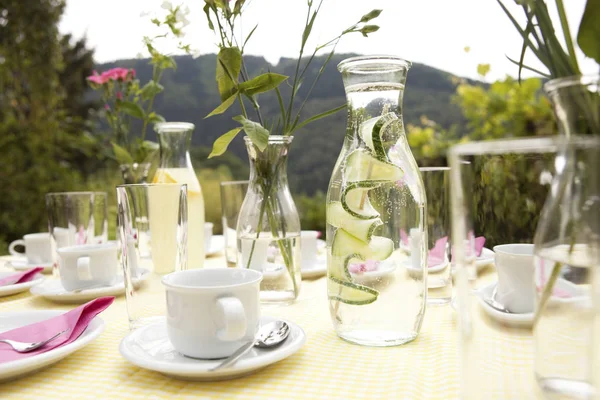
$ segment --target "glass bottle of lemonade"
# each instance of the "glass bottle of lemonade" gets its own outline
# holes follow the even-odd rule
[[[191,136],[195,126],[191,123],[179,122],[167,122],[154,125],[158,134],[160,149],[160,163],[152,183],[174,183],[187,184],[188,206],[188,243],[187,247],[188,259],[187,265],[189,269],[199,268],[203,267],[205,255],[204,232],[204,225],[205,217],[204,202],[201,187],[192,165],[189,153],[189,149],[191,142]]]

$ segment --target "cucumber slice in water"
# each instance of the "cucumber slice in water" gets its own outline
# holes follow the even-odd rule
[[[366,243],[361,241],[342,229],[337,229],[332,244],[332,255],[339,257],[347,257],[348,255],[357,254],[361,255],[366,260],[381,261],[390,257],[394,249],[393,241],[385,237],[377,236],[373,236],[370,242]]]
[[[403,177],[404,173],[399,167],[386,161],[382,161],[372,156],[370,152],[364,149],[356,149],[347,158],[344,171],[345,177],[347,182],[364,181],[395,181],[399,180]]]
[[[356,217],[346,211],[341,202],[331,202],[327,208],[327,222],[333,226],[344,230],[363,242],[369,242],[376,228],[382,225],[382,222],[380,218],[365,219]]]
[[[351,262],[360,262],[364,261],[364,257],[359,254],[351,254],[345,257],[332,256],[333,266],[332,268],[329,268],[329,272],[328,276],[331,278],[334,278],[341,281],[345,281],[352,282],[352,276],[349,272],[348,267]]]
[[[369,149],[375,154],[376,158],[382,161],[389,161],[383,144],[383,136],[392,125],[394,122],[399,120],[398,116],[394,113],[387,113],[378,117],[372,118],[362,123],[358,133]]]
[[[373,303],[377,298],[379,294],[377,290],[361,285],[350,282],[340,280],[333,277],[329,277],[328,288],[328,295],[329,299],[353,305],[363,305]]]
[[[378,218],[380,214],[372,205],[368,195],[368,191],[381,185],[381,181],[364,181],[360,182],[355,182],[348,184],[342,194],[341,203],[343,209],[351,216],[360,219],[369,220]]]

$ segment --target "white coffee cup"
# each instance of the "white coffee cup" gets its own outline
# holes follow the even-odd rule
[[[167,330],[169,339],[176,350],[182,354],[194,358],[211,359],[227,357],[244,344],[253,339],[259,327],[260,315],[259,287],[262,279],[262,273],[253,270],[237,268],[215,268],[180,271],[164,276],[161,281],[166,288],[167,316]]]
[[[65,247],[57,249],[59,260],[59,270],[61,282],[64,288],[69,291],[94,287],[107,286],[114,284],[117,278],[117,267],[118,263],[117,246],[116,241],[103,244],[90,244]]]
[[[308,268],[312,267],[316,264],[317,260],[317,239],[319,235],[319,231],[302,230],[300,237],[301,242],[300,246],[301,252],[301,264],[302,268]]]
[[[209,222],[208,222],[204,224],[204,238],[205,248],[206,252],[209,252],[211,248],[211,243],[213,234],[213,230],[214,224]]]
[[[495,264],[498,275],[498,280],[495,299],[513,313],[526,313],[533,312],[534,308],[534,281],[533,244],[506,244],[493,247],[495,254]]]
[[[50,263],[53,261],[50,237],[50,233],[35,233],[24,235],[22,240],[16,240],[10,243],[9,248],[10,254],[16,256],[25,256],[27,259],[29,264],[40,263]],[[23,253],[16,251],[15,247],[20,245],[25,247],[25,252]]]

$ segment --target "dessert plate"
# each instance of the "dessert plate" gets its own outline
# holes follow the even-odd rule
[[[22,292],[27,290],[34,286],[43,282],[45,278],[39,273],[31,280],[26,282],[14,284],[0,286],[0,297],[8,296]],[[0,279],[14,274],[14,272],[0,272]]]

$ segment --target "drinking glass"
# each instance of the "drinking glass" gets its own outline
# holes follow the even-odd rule
[[[118,218],[118,235],[120,243],[120,260],[125,278],[126,300],[130,329],[136,329],[166,315],[165,292],[160,282],[160,277],[169,273],[187,269],[187,184],[133,184],[117,186]],[[135,278],[149,273],[148,283],[143,286],[136,285]]]
[[[235,267],[237,263],[237,237],[236,232],[238,216],[248,188],[249,181],[227,181],[221,183],[220,187],[221,193],[222,221],[226,260],[227,266]]]
[[[449,189],[450,167],[421,167],[420,171],[424,184],[427,201],[428,247],[429,251],[428,258],[428,305],[443,305],[451,302],[452,294],[451,269],[449,259],[449,250],[450,246],[449,233],[450,226],[449,213]]]
[[[533,301],[531,301],[531,312],[517,313],[501,311],[503,304],[496,295],[497,270],[487,261],[488,255],[496,245],[514,243],[532,243],[540,213],[547,197],[555,170],[554,163],[558,141],[554,138],[526,138],[520,139],[467,143],[452,147],[449,152],[451,187],[452,262],[455,266],[454,281],[456,288],[453,305],[457,311],[461,354],[461,390],[463,399],[497,399],[535,398],[541,395],[534,378],[534,363],[532,327],[533,321]],[[524,276],[533,278],[533,250],[523,265],[530,269]],[[480,254],[477,244],[478,238],[485,237],[485,245]],[[525,296],[534,296],[534,288],[532,283],[530,292],[525,291]],[[560,330],[569,327],[555,327]]]
[[[105,243],[108,239],[107,196],[106,192],[64,192],[60,193],[46,193],[46,206],[48,214],[48,227],[51,234],[54,262],[53,274],[58,275],[58,267],[56,249],[68,246],[76,245]]]

